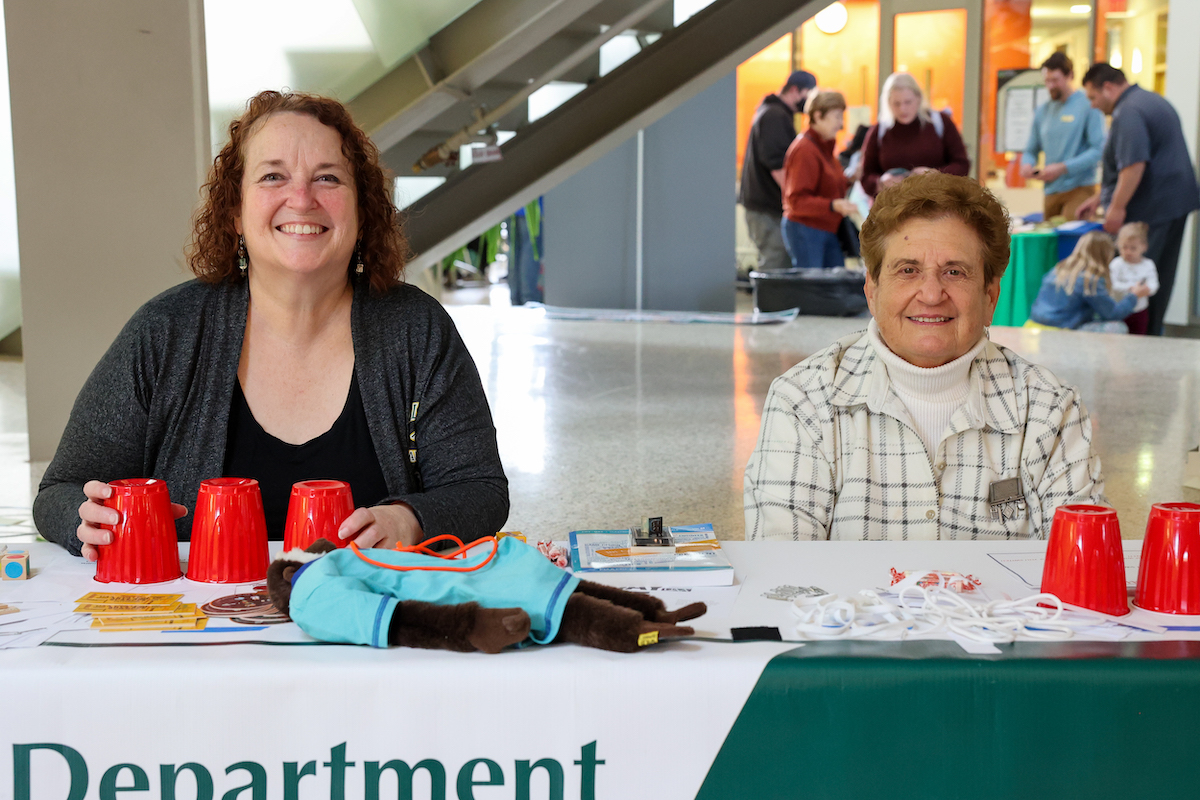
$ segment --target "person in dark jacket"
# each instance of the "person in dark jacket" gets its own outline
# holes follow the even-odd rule
[[[316,477],[348,481],[357,507],[338,529],[338,536],[364,547],[407,546],[444,533],[471,540],[498,531],[508,516],[508,488],[499,457],[494,426],[476,367],[448,316],[437,301],[401,281],[407,246],[377,150],[340,102],[314,95],[266,91],[252,98],[245,113],[229,125],[229,141],[218,154],[197,213],[188,259],[196,280],[175,287],[144,305],[127,324],[83,386],[34,504],[34,520],[41,535],[92,561],[111,539],[118,512],[105,506],[114,479],[148,477],[166,481],[176,511],[178,538],[188,539],[187,513],[203,479],[227,476],[257,478],[262,491],[268,531],[281,535],[292,483]]]
[[[844,217],[856,211],[854,205],[845,198],[847,180],[833,152],[838,131],[842,129],[845,106],[845,98],[838,92],[822,91],[810,96],[805,110],[810,120],[809,127],[802,136],[796,138],[786,154],[784,169],[782,232],[793,266],[797,268],[830,268],[844,266],[844,257],[837,233]]]
[[[814,74],[800,70],[792,73],[779,93],[768,95],[756,110],[745,152],[738,201],[743,206],[750,236],[758,250],[758,269],[764,271],[788,269],[791,263],[782,239],[780,223],[783,212],[782,193],[784,158],[795,137],[794,114],[802,108],[809,94],[818,84]]]

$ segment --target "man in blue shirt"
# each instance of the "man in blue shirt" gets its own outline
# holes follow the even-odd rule
[[[1190,213],[1200,207],[1200,189],[1177,112],[1163,97],[1128,83],[1123,72],[1105,63],[1094,64],[1083,77],[1084,90],[1093,106],[1113,118],[1103,152],[1101,192],[1080,206],[1076,215],[1087,220],[1101,204],[1105,207],[1104,229],[1114,236],[1126,222],[1145,222],[1149,227],[1146,257],[1154,262],[1160,279],[1160,290],[1150,298],[1148,335],[1161,335],[1164,317],[1173,286],[1186,219]]]
[[[1064,53],[1056,52],[1041,65],[1042,76],[1051,99],[1036,109],[1033,126],[1022,159],[1020,174],[1025,178],[1037,178],[1044,181],[1044,217],[1048,219],[1060,215],[1074,220],[1077,207],[1096,193],[1096,168],[1099,162],[1104,142],[1104,117],[1091,106],[1084,91],[1072,89],[1073,63]],[[1045,153],[1045,163],[1039,170],[1037,166],[1040,151]]]

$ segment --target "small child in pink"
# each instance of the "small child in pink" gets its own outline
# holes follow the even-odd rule
[[[1143,257],[1147,247],[1148,226],[1140,221],[1123,225],[1119,231],[1117,241],[1119,254],[1110,264],[1112,288],[1121,292],[1127,292],[1140,283],[1144,283],[1154,295],[1159,289],[1159,281],[1154,261]],[[1134,312],[1124,320],[1131,334],[1146,335],[1148,327],[1148,297],[1140,297],[1137,302]]]

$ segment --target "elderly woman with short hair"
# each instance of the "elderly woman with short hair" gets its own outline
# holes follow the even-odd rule
[[[506,520],[509,496],[488,406],[475,365],[440,303],[401,281],[407,249],[377,149],[339,101],[313,95],[267,91],[251,99],[244,114],[229,125],[229,141],[216,157],[195,222],[189,263],[197,279],[168,290],[139,309],[98,364],[80,393],[34,504],[34,518],[41,535],[92,561],[112,534],[101,526],[117,523],[117,511],[104,506],[113,478],[154,477],[165,480],[175,505],[178,537],[189,539],[187,512],[203,479],[225,476],[256,477],[261,487],[270,538],[282,538],[291,484],[304,479],[327,478],[349,481],[357,508],[337,533],[363,547],[407,545],[447,532],[468,540],[496,532]]]
[[[991,342],[987,336],[1009,254],[1008,215],[997,199],[972,180],[934,172],[912,177],[881,193],[862,229],[862,253],[867,266],[866,295],[873,318],[865,333],[848,336],[799,363],[772,384],[764,408],[759,439],[744,476],[746,539],[936,540],[1046,538],[1056,506],[1073,502],[1106,504],[1099,459],[1092,450],[1090,420],[1076,389],[1060,382],[1050,372]]]
[[[845,198],[847,182],[842,169],[833,152],[838,131],[842,129],[846,101],[841,93],[823,90],[809,95],[805,110],[811,119],[807,130],[793,140],[785,156],[782,190],[783,210],[781,230],[786,248],[795,268],[831,268],[844,266],[844,257],[837,233],[844,218],[855,211],[854,205]]]

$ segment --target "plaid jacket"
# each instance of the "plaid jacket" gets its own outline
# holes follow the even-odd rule
[[[1099,458],[1092,451],[1090,418],[1075,388],[1062,384],[1048,371],[989,341],[971,366],[969,399],[954,414],[932,461],[906,409],[893,390],[867,334],[853,334],[806,359],[773,382],[764,407],[759,439],[744,475],[746,539],[930,540],[1047,538],[1055,507],[1072,502],[1106,505]],[[988,498],[991,483],[1018,475],[1027,507],[1010,518],[993,519]]]

